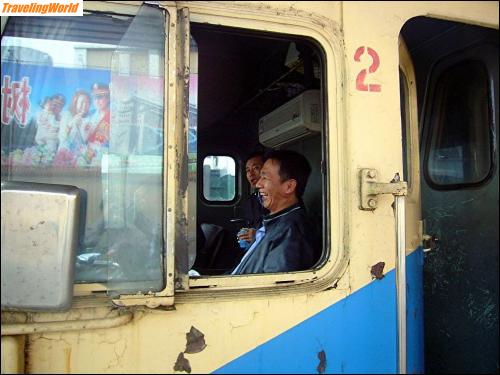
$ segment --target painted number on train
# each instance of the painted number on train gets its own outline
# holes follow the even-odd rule
[[[356,62],[360,62],[360,58],[366,51],[371,58],[372,62],[368,69],[362,69],[358,74],[356,80],[356,89],[359,91],[381,92],[381,85],[379,84],[367,83],[365,82],[367,75],[375,72],[378,68],[380,64],[380,60],[378,55],[376,51],[369,47],[360,46],[356,51],[354,55],[354,59]]]

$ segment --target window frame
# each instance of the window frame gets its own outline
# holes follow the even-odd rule
[[[347,232],[344,228],[345,220],[343,216],[346,204],[341,187],[344,177],[339,166],[343,162],[342,145],[339,140],[344,139],[342,126],[345,116],[340,101],[345,72],[342,68],[343,60],[343,51],[340,40],[332,33],[315,23],[315,15],[302,16],[285,10],[280,15],[270,10],[258,9],[251,5],[230,4],[232,5],[189,3],[190,22],[242,29],[247,32],[273,34],[309,40],[321,54],[322,78],[321,96],[323,112],[322,146],[323,210],[323,253],[318,266],[309,270],[285,273],[229,276],[203,276],[195,278],[183,278],[177,289],[188,292],[176,295],[177,300],[204,298],[210,293],[219,296],[234,295],[234,290],[245,290],[246,295],[260,295],[264,292],[275,293],[293,293],[300,290],[305,291],[321,290],[325,286],[336,282],[347,268],[348,262],[347,250],[343,244]],[[328,113],[332,113],[333,123],[329,123]],[[329,137],[330,132],[334,137]]]

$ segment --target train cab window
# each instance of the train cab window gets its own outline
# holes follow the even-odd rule
[[[205,156],[203,163],[203,195],[206,200],[212,202],[228,202],[233,200],[236,195],[236,164],[234,158],[227,156]]]
[[[254,241],[237,241],[237,233],[242,229],[258,230],[267,211],[259,208],[262,203],[255,185],[255,179],[246,177],[246,164],[248,157],[258,152],[265,155],[274,150],[292,150],[304,156],[312,169],[301,201],[309,225],[301,229],[314,245],[313,261],[299,271],[307,271],[318,265],[324,249],[326,221],[326,183],[323,94],[323,54],[317,44],[306,38],[275,34],[193,22],[190,26],[192,37],[196,42],[197,62],[196,88],[197,92],[197,155],[208,155],[197,160],[197,182],[192,174],[188,184],[196,184],[197,192],[188,196],[188,207],[195,207],[196,225],[189,226],[191,244],[196,237],[194,271],[189,274],[196,277],[189,288],[204,287],[203,280],[197,277],[207,275],[230,275]],[[214,281],[206,280],[212,287]]]
[[[84,196],[80,220],[82,228],[77,251],[75,283],[100,285],[109,290],[132,291],[158,291],[164,288],[162,210],[163,182],[163,135],[165,14],[156,7],[144,6],[136,16],[89,13],[81,17],[10,17],[2,37],[1,80],[2,84],[1,121],[1,181],[24,181],[78,186]]]
[[[491,106],[491,99],[489,93],[489,80],[486,68],[480,60],[465,60],[446,69],[439,77],[433,97],[430,121],[429,127],[432,131],[426,155],[426,176],[432,185],[439,188],[479,184],[488,177],[492,169]]]
[[[136,16],[87,12],[83,17],[10,17],[2,36],[1,181],[24,181],[77,186],[82,194],[81,224],[75,270],[75,283],[112,294],[145,293],[165,290],[166,270],[172,263],[166,264],[164,216],[167,209],[164,205],[165,195],[164,104],[170,102],[164,96],[166,14],[156,6],[144,5]],[[325,118],[324,53],[317,43],[306,37],[247,30],[192,22],[191,26],[189,101],[189,122],[174,124],[186,128],[186,170],[182,172],[180,182],[186,182],[187,242],[176,241],[175,256],[188,254],[188,264],[203,275],[229,275],[245,254],[235,234],[247,227],[245,203],[253,197],[261,205],[263,199],[245,175],[245,159],[255,151],[289,150],[301,154],[310,166],[308,182],[297,203],[307,222],[300,230],[309,240],[307,266],[293,271],[310,271],[326,259],[328,238],[327,205],[328,172]],[[278,271],[289,279],[303,280],[305,276]]]

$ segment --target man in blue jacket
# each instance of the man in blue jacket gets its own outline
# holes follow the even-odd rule
[[[283,150],[270,152],[261,170],[260,177],[256,185],[259,190],[263,206],[271,212],[263,218],[263,225],[258,229],[254,242],[233,272],[232,275],[298,271],[311,268],[316,261],[315,248],[312,232],[307,220],[301,197],[304,192],[311,169],[305,157],[293,151]]]

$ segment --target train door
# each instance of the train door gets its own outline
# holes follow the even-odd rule
[[[498,124],[498,30],[422,17],[417,17],[407,22],[401,32],[407,44],[415,67],[420,118],[420,133],[422,212],[428,243],[424,264],[424,312],[425,362],[426,372],[498,372]]]

